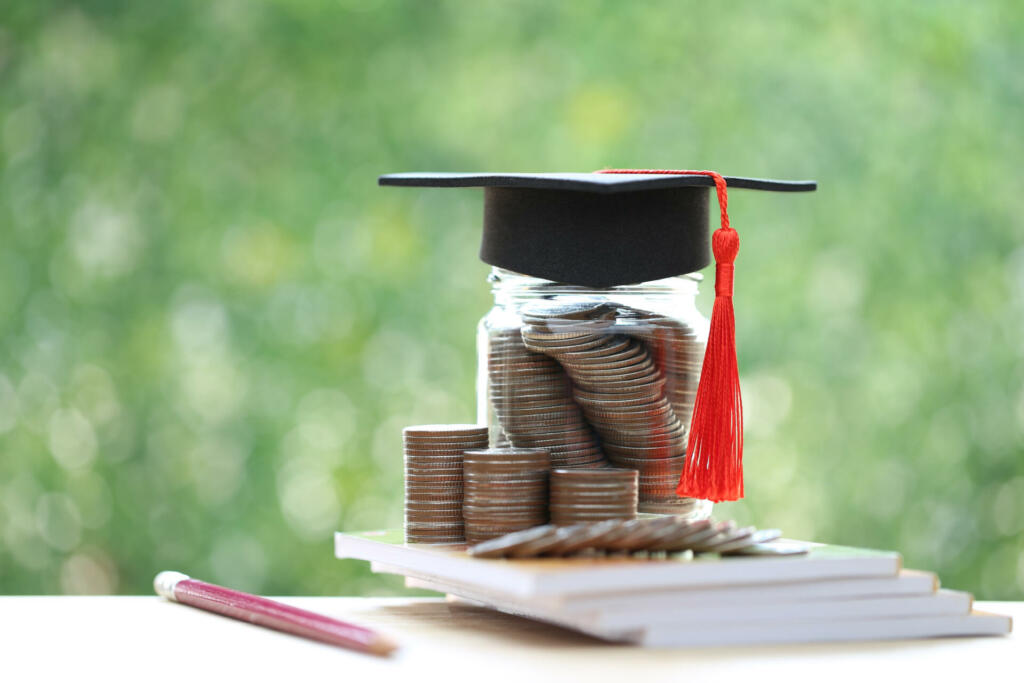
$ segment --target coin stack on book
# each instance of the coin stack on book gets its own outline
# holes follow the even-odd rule
[[[487,427],[478,425],[451,424],[411,426],[403,429],[405,527],[406,541],[414,543],[459,543],[465,541],[463,515],[463,453],[468,449],[486,448],[488,441]]]
[[[546,450],[517,448],[486,448],[466,451],[464,455],[464,502],[462,508],[466,541],[475,543],[516,531],[544,524],[548,521],[548,489],[550,466],[550,456]]]
[[[550,488],[550,508],[551,520],[554,525],[563,526],[613,519],[626,520],[636,517],[638,492],[638,477],[636,469],[610,468],[584,469],[555,469],[551,471]]]

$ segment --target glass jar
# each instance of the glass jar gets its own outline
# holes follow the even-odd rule
[[[702,275],[694,274],[631,285],[600,289],[561,284],[494,267],[490,276],[495,305],[478,325],[478,423],[489,425],[491,445],[548,449],[553,467],[627,467],[639,471],[639,512],[678,514],[694,519],[710,517],[711,502],[677,496],[675,492],[684,462],[690,422],[708,331],[708,320],[697,310],[695,301]]]

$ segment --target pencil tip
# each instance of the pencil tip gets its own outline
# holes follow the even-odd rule
[[[378,634],[369,644],[368,648],[368,652],[380,656],[388,656],[398,648],[397,643],[385,637]]]

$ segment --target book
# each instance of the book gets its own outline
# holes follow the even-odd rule
[[[718,625],[709,627],[694,623],[685,627],[678,625],[661,625],[645,630],[630,642],[647,647],[684,647],[827,642],[846,641],[886,640],[963,636],[987,636],[1004,635],[1010,632],[1012,626],[1010,617],[977,611],[961,616],[936,616],[886,619],[870,618],[830,621],[782,621],[766,626],[751,624]]]
[[[605,640],[628,643],[648,647],[681,647],[800,643],[839,641],[882,640],[960,636],[1006,635],[1013,627],[1009,617],[973,610],[946,614],[947,607],[940,607],[936,614],[907,615],[895,614],[843,618],[823,615],[817,618],[799,618],[785,617],[764,621],[706,621],[695,615],[688,614],[674,622],[655,622],[649,624],[613,627],[606,624],[597,624],[567,616],[541,613],[522,605],[499,604],[492,600],[467,598],[465,589],[447,587],[433,582],[411,579],[406,582],[411,586],[446,592],[455,599],[579,631]],[[947,604],[958,612],[962,603],[957,600]],[[915,598],[923,602],[933,602],[928,598]]]
[[[920,595],[850,599],[832,599],[738,605],[709,605],[682,608],[645,606],[641,608],[625,605],[615,609],[559,609],[514,599],[492,592],[473,591],[464,587],[408,576],[406,586],[427,589],[458,596],[476,603],[490,605],[502,611],[513,611],[546,621],[594,633],[615,633],[660,625],[686,624],[697,622],[707,625],[742,624],[764,622],[831,620],[931,616],[963,616],[970,613],[973,600],[969,593],[945,590]]]
[[[641,610],[646,608],[668,610],[739,605],[746,606],[785,603],[799,604],[811,601],[866,598],[927,596],[935,593],[939,586],[937,578],[933,573],[902,569],[897,576],[890,577],[839,579],[768,584],[758,584],[692,589],[648,589],[644,586],[627,586],[619,590],[588,594],[523,596],[514,596],[500,589],[492,589],[496,597],[515,598],[526,604],[569,612],[584,612],[598,610],[632,609]],[[372,561],[371,568],[373,572],[396,574],[417,580],[444,583],[444,577],[410,568],[403,569]]]
[[[455,599],[580,631],[606,640],[652,647],[697,646],[910,638],[962,635],[996,635],[1010,632],[1010,618],[973,611],[971,594],[940,589],[935,574],[902,569],[899,553],[811,543],[807,555],[776,557],[599,557],[519,559],[482,559],[469,556],[462,546],[405,545],[401,530],[335,534],[336,556],[370,561],[372,571],[406,576],[406,585],[443,592]]]
[[[915,595],[807,600],[780,599],[747,604],[739,603],[710,603],[680,606],[677,593],[665,594],[665,600],[660,604],[620,602],[616,605],[584,608],[578,605],[558,606],[532,601],[519,600],[496,591],[482,591],[407,574],[407,586],[428,589],[464,597],[479,603],[499,605],[505,612],[513,606],[519,609],[527,609],[548,621],[571,620],[573,626],[584,625],[610,629],[638,628],[646,625],[696,620],[705,623],[728,623],[768,621],[786,619],[837,619],[895,616],[964,615],[970,612],[973,600],[969,593],[944,590]],[[377,564],[375,572],[388,569]]]
[[[335,552],[337,557],[379,562],[393,567],[431,573],[462,584],[479,587],[500,586],[511,595],[569,595],[613,591],[624,586],[637,585],[649,589],[657,588],[779,583],[830,578],[895,577],[902,566],[899,553],[812,543],[806,555],[775,557],[714,556],[703,555],[690,559],[672,556],[662,559],[625,556],[522,559],[478,559],[467,555],[462,547],[406,544],[401,530],[353,533],[336,533]]]

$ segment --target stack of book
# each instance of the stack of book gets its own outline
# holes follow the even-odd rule
[[[336,557],[369,561],[374,572],[405,575],[407,585],[435,590],[502,611],[548,622],[605,639],[647,646],[698,646],[991,635],[1008,634],[1012,624],[1008,617],[972,610],[971,594],[940,589],[935,574],[902,569],[899,553],[811,543],[806,554],[786,556],[596,557],[521,559],[480,559],[469,556],[463,547],[405,544],[402,530],[335,534]]]

